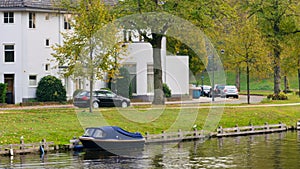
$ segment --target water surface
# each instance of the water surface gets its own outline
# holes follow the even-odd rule
[[[138,158],[127,158],[115,156],[106,156],[102,154],[95,154],[71,152],[54,152],[48,153],[42,158],[39,154],[17,155],[13,157],[5,156],[0,156],[0,168],[21,168],[25,169],[40,168],[45,168],[49,169],[56,168],[102,168],[106,169],[117,168],[167,168],[228,168],[271,169],[300,169],[300,132],[284,132],[282,133],[277,133],[261,135],[256,135],[236,137],[214,138],[208,140],[204,142],[198,141],[183,142],[179,144],[156,144],[146,145],[144,150]]]

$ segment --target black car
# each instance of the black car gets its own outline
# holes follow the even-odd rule
[[[120,96],[108,90],[98,90],[93,92],[93,97],[92,106],[93,108],[106,107],[111,107],[115,106],[120,107],[126,107],[130,106],[130,99]],[[74,101],[73,104],[78,107],[89,107],[90,99],[90,92],[88,91],[83,91],[79,93],[74,97]]]
[[[206,96],[209,97],[210,95],[211,90],[211,86],[205,85],[201,86],[200,86],[202,91],[201,94],[202,96]]]

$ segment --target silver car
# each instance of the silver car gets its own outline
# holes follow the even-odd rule
[[[227,97],[225,98],[231,97],[235,98],[239,98],[238,88],[237,90],[236,86],[232,85],[225,85],[225,86],[220,92],[220,96],[224,98]]]

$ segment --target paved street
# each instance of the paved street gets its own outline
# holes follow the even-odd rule
[[[221,104],[236,104],[247,103],[247,96],[245,95],[241,95],[240,94],[239,99],[229,98],[224,98],[216,97],[214,102],[212,103]],[[189,104],[206,103],[210,103],[212,102],[212,98],[206,97],[201,97],[198,99],[196,99],[184,101],[169,101],[165,104]],[[259,103],[267,96],[256,96],[252,95],[251,97],[250,95],[250,103],[253,104]],[[132,105],[137,105],[152,104],[149,102],[134,102],[136,103],[132,103]]]

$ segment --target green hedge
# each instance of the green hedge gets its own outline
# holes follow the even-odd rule
[[[36,93],[37,100],[41,102],[55,101],[56,102],[62,102],[66,101],[66,91],[63,85],[62,84],[61,80],[53,76],[49,75],[44,77],[39,81]]]
[[[0,103],[5,103],[6,99],[7,85],[8,84],[0,83]]]
[[[170,98],[172,96],[171,91],[169,87],[166,83],[163,83],[163,91],[166,98]]]

